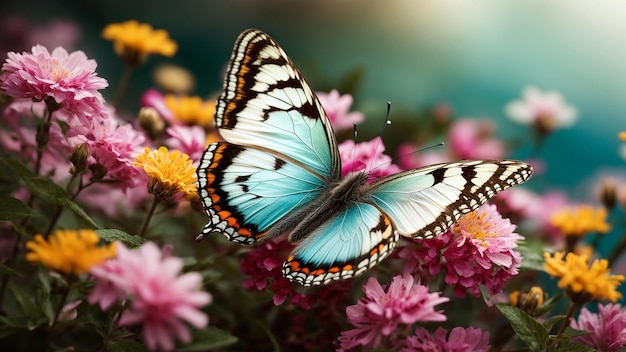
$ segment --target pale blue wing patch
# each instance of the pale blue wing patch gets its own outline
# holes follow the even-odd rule
[[[532,167],[524,162],[502,160],[500,161],[465,161],[435,165],[392,175],[375,182],[364,196],[364,200],[375,204],[388,214],[392,219],[396,228],[401,235],[416,238],[432,238],[445,231],[463,215],[478,208],[497,193],[511,186],[525,182],[532,175]]]
[[[234,47],[224,84],[224,91],[218,100],[215,117],[217,126],[221,135],[225,140],[234,144],[257,147],[304,166],[324,179],[336,180],[340,178],[340,162],[335,137],[327,117],[317,98],[295,66],[280,46],[266,34],[257,30],[247,30],[240,35]]]
[[[334,216],[327,222],[312,231],[297,247],[294,252],[283,265],[283,275],[289,279],[296,281],[306,286],[326,284],[334,280],[346,279],[359,275],[376,265],[390,254],[397,243],[398,235],[388,217],[373,205],[362,203],[356,203],[343,212]]]
[[[210,221],[205,227],[199,239],[212,232],[223,233],[229,240],[246,244],[251,244],[264,237],[269,229],[278,222],[294,214],[321,194],[326,187],[325,183],[313,174],[295,164],[283,160],[275,156],[260,150],[238,146],[228,143],[214,143],[207,148],[198,170],[199,190],[202,201]]]

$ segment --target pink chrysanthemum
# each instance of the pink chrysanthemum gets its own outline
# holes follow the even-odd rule
[[[120,319],[119,326],[142,324],[144,340],[149,350],[173,350],[175,338],[185,343],[191,342],[191,335],[187,323],[198,329],[205,327],[208,323],[208,315],[197,309],[210,303],[212,299],[211,295],[200,290],[202,281],[201,275],[197,273],[179,274],[184,264],[181,259],[169,255],[165,249],[162,253],[154,243],[149,242],[134,250],[129,250],[124,245],[117,243],[117,258],[91,270],[91,272],[99,281],[89,298],[90,303],[100,302],[101,307],[109,308],[115,296],[122,300],[130,299],[131,303]]]
[[[337,90],[333,89],[329,93],[317,92],[317,96],[325,111],[333,127],[337,131],[339,131],[353,128],[354,124],[361,123],[364,119],[364,115],[360,112],[348,112],[353,102],[353,97],[349,94],[340,95],[340,94]]]
[[[168,148],[178,150],[186,154],[197,164],[201,158],[203,153],[206,148],[206,144],[207,136],[205,130],[201,127],[196,125],[192,126],[180,125],[175,125],[168,127],[166,131],[170,138],[165,139],[164,143]]]
[[[369,171],[369,180],[370,182],[385,176],[402,171],[399,167],[391,162],[391,157],[383,153],[385,149],[384,145],[380,137],[376,137],[370,141],[356,144],[351,140],[347,140],[341,143],[338,147],[342,164],[342,175],[344,176],[352,172]]]
[[[506,281],[511,277],[518,274],[518,269],[521,264],[521,255],[513,249],[517,247],[516,241],[524,238],[514,232],[515,226],[507,219],[503,219],[494,205],[484,205],[478,209],[460,218],[456,225],[436,238],[429,240],[418,241],[422,247],[406,246],[399,251],[398,256],[407,260],[407,269],[417,273],[433,275],[439,273],[442,269],[446,270],[445,282],[450,285],[455,285],[455,294],[459,297],[464,297],[466,291],[477,297],[480,296],[479,285],[483,284],[491,294],[500,293]]]
[[[490,350],[489,339],[489,333],[477,328],[469,327],[467,329],[460,327],[453,328],[446,340],[447,331],[439,326],[435,332],[433,337],[426,329],[420,327],[416,329],[415,336],[409,336],[406,340],[406,345],[401,352],[421,352],[425,351],[432,352],[464,352],[468,351],[479,352],[486,352]]]
[[[93,119],[89,124],[72,126],[67,134],[88,145],[90,157],[89,164],[98,164],[106,168],[106,180],[116,181],[119,186],[124,190],[131,188],[143,182],[142,173],[134,164],[134,158],[143,151],[145,139],[144,134],[129,124],[122,124],[115,116],[103,119]]]
[[[472,119],[466,118],[454,122],[450,129],[448,136],[450,144],[451,151],[457,158],[466,159],[494,159],[501,158],[504,154],[504,146],[502,142],[493,137],[495,127],[492,121],[488,119]]]
[[[357,304],[346,308],[347,317],[356,328],[342,332],[338,340],[340,346],[339,351],[344,351],[360,346],[367,348],[381,348],[384,337],[392,343],[397,342],[397,333],[402,325],[410,325],[417,322],[438,321],[445,321],[447,317],[440,311],[435,311],[434,306],[449,301],[448,297],[441,297],[439,292],[430,293],[428,287],[415,282],[413,277],[409,275],[399,276],[394,276],[388,288],[384,289],[374,277],[370,278],[363,288],[366,297],[360,299]]]
[[[41,101],[47,98],[52,98],[58,104],[80,118],[88,120],[93,116],[104,116],[104,100],[99,90],[106,88],[108,84],[106,80],[97,76],[95,72],[97,65],[95,60],[89,60],[82,50],[69,53],[62,47],[55,48],[51,54],[44,46],[37,45],[32,48],[32,53],[25,52],[21,54],[10,52],[0,74],[0,88],[8,95],[15,98],[31,99],[35,101]]]
[[[589,331],[590,334],[576,337],[575,340],[595,349],[604,352],[617,352],[626,346],[626,309],[621,308],[619,304],[610,304],[604,305],[598,304],[598,314],[592,313],[584,307],[577,320],[572,320],[571,327],[577,330]]]

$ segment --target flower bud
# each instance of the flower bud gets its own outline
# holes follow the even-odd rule
[[[144,107],[140,109],[138,115],[138,119],[140,124],[143,129],[147,132],[151,139],[155,139],[159,135],[162,133],[165,127],[165,123],[159,114],[154,108],[150,107]]]
[[[70,157],[70,161],[73,166],[73,173],[82,174],[87,168],[87,160],[89,156],[89,151],[88,147],[85,143],[81,143],[74,148]]]
[[[162,64],[156,68],[153,74],[153,79],[156,83],[158,85],[166,91],[178,94],[183,94],[185,95],[194,90],[195,86],[195,78],[188,70],[182,67],[170,64]]]
[[[106,167],[103,165],[98,163],[96,164],[90,165],[89,168],[92,172],[91,181],[100,181],[107,175],[108,171]]]
[[[616,188],[617,188],[615,180],[611,178],[606,178],[602,180],[599,197],[601,201],[605,208],[609,211],[613,209],[616,203],[617,197],[617,193]]]
[[[532,286],[527,293],[523,293],[519,291],[515,291],[510,294],[510,299],[511,305],[523,310],[532,316],[537,309],[543,305],[544,299],[544,294],[543,289],[537,286]]]

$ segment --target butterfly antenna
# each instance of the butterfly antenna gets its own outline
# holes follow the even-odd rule
[[[381,167],[391,164],[400,159],[404,157],[418,153],[432,148],[439,147],[445,145],[445,143],[443,142],[439,142],[439,143],[426,147],[401,155],[397,156],[393,158],[389,161],[375,167],[372,171]]]
[[[382,141],[382,137],[387,128],[391,123],[391,121],[389,118],[390,114],[391,102],[387,100],[387,110],[385,118],[384,124],[379,135],[380,138],[378,140],[374,150],[374,155],[376,155],[376,153],[380,146]],[[368,172],[370,172],[376,168],[373,168],[373,164],[374,158],[372,158],[369,165]],[[380,166],[375,167],[379,169]]]
[[[354,172],[354,167],[356,159],[357,138],[358,132],[356,123],[353,123],[353,140],[354,144],[353,155],[352,161],[351,172]]]

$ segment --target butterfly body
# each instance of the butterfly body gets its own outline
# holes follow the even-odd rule
[[[460,216],[475,209],[501,190],[526,181],[532,173],[532,168],[525,163],[507,160],[467,161],[440,164],[402,172],[368,183],[368,172],[354,172],[341,179],[341,163],[334,134],[329,121],[317,98],[300,73],[279,45],[265,33],[257,30],[247,30],[240,35],[235,45],[224,83],[224,91],[218,100],[215,119],[217,127],[225,141],[211,144],[205,152],[198,168],[199,193],[210,220],[196,240],[212,233],[221,233],[231,241],[249,245],[289,233],[288,240],[298,245],[283,265],[283,276],[307,286],[323,284],[360,275],[380,262],[391,253],[401,235],[410,238],[432,238],[448,229]]]

